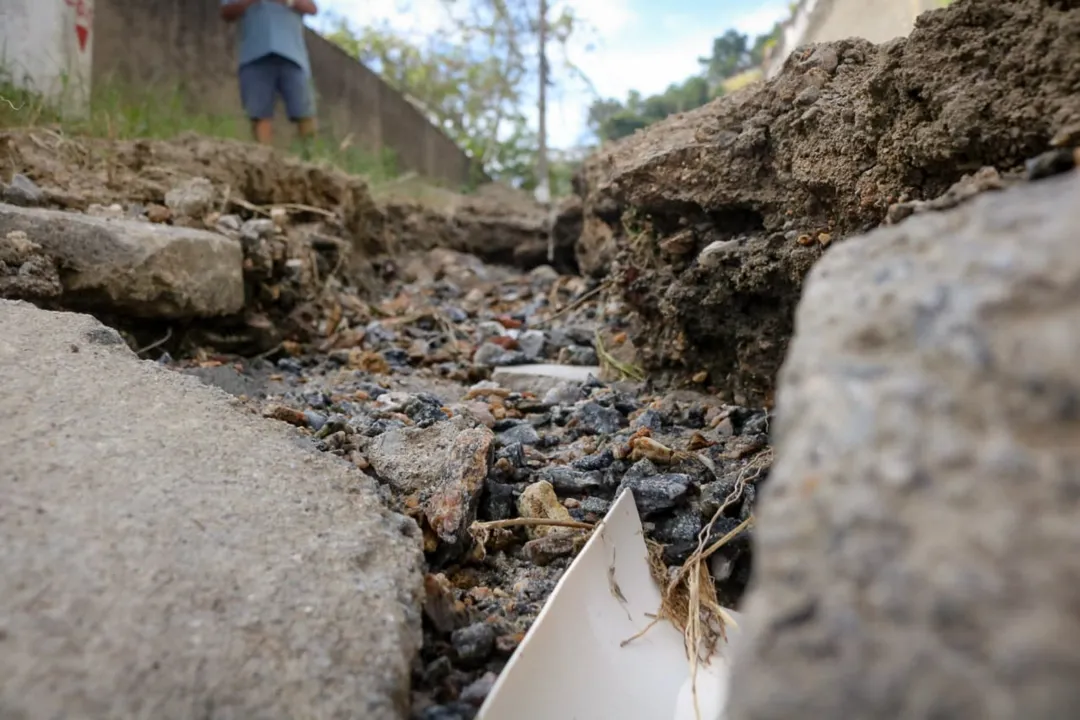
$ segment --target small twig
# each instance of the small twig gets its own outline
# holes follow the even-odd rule
[[[263,360],[276,353],[282,349],[284,342],[280,342],[277,344],[268,350],[267,350],[252,357],[252,361]]]
[[[227,197],[227,203],[246,209],[251,212],[258,213],[269,217],[270,213],[262,208],[241,198],[233,197]]]
[[[25,103],[17,107],[7,98],[1,95],[0,96],[0,100],[9,106],[13,111],[18,112],[22,110],[25,106]]]
[[[591,530],[595,529],[597,525],[578,521],[537,518],[514,518],[512,519],[473,523],[472,528],[478,530],[485,530],[524,526],[543,526],[562,527]]]
[[[167,328],[165,336],[158,340],[136,351],[136,355],[141,355],[163,345],[171,338],[173,331],[171,326]]]
[[[585,293],[581,296],[545,319],[540,321],[537,325],[543,325],[551,322],[574,309],[580,306],[596,295],[608,288],[614,283],[610,280],[606,280],[595,288]]]
[[[594,341],[595,349],[602,365],[607,365],[618,371],[622,375],[620,379],[628,377],[637,382],[643,382],[645,379],[645,373],[639,368],[631,364],[622,362],[618,360],[608,352],[604,344],[599,329],[595,334]]]
[[[655,626],[660,623],[663,618],[654,615],[653,618],[645,628],[629,638],[620,642],[620,647],[624,647],[634,641],[642,637]]]
[[[314,214],[318,214],[330,218],[337,218],[336,213],[325,209],[303,204],[295,203],[286,203],[281,205],[271,206],[281,208],[287,211],[300,212],[306,212]]]
[[[701,553],[700,559],[705,560],[736,536],[745,530],[753,523],[755,518],[751,513],[748,517],[732,530],[726,534],[712,545]]]

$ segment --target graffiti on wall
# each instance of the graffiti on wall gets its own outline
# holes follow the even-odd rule
[[[75,22],[74,27],[79,47],[81,52],[85,52],[89,39],[92,26],[93,12],[93,0],[65,0],[66,5],[74,10],[75,16]]]

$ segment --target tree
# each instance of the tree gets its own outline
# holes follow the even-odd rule
[[[747,36],[733,29],[729,29],[722,35],[714,39],[711,56],[698,59],[703,68],[705,76],[712,85],[718,85],[727,79],[749,68],[751,61],[749,40]]]
[[[523,189],[533,189],[538,181],[534,167],[540,140],[529,122],[538,75],[539,6],[535,0],[442,0],[448,15],[448,33],[423,40],[407,37],[385,24],[356,29],[340,18],[325,36],[379,74],[390,85],[407,96],[494,178],[506,180]],[[584,77],[566,58],[566,43],[581,27],[571,8],[565,5],[549,14],[545,28],[547,44],[563,57],[552,82]]]
[[[630,92],[625,103],[612,99],[599,99],[593,102],[588,111],[588,125],[601,141],[609,141],[628,136],[639,130],[672,114],[686,111],[702,106],[714,98],[716,94],[710,90],[708,82],[702,76],[692,76],[681,83],[673,83],[663,93],[646,97],[635,91]]]

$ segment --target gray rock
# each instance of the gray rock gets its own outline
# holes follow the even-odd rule
[[[631,424],[631,428],[635,430],[646,428],[654,432],[659,432],[663,429],[664,423],[663,415],[659,411],[649,408],[636,417]]]
[[[493,454],[494,434],[482,425],[460,433],[455,438],[431,493],[422,503],[423,512],[440,543],[439,554],[441,561],[457,556],[467,549],[471,541],[468,531],[469,526],[475,521],[481,495]]]
[[[628,472],[620,484],[618,492],[628,489],[633,492],[639,513],[645,518],[675,508],[684,503],[692,489],[692,478],[688,475],[676,473],[647,476],[632,474]]]
[[[3,188],[2,198],[5,202],[22,207],[33,207],[42,205],[45,201],[45,193],[30,179],[24,175],[16,173],[12,178],[11,184]]]
[[[241,218],[234,214],[227,214],[219,217],[215,225],[216,229],[220,232],[227,233],[235,232],[237,233],[241,231],[243,226]]]
[[[483,342],[476,350],[473,357],[473,363],[480,366],[495,367],[506,366],[526,363],[526,358],[522,352],[507,350],[498,345],[488,342]]]
[[[165,205],[178,217],[203,218],[214,208],[217,198],[217,194],[212,184],[206,177],[196,177],[190,179],[166,192],[164,200]]]
[[[0,203],[0,237],[17,230],[24,232],[30,241],[40,246],[62,265],[63,302],[71,307],[99,310],[137,317],[175,319],[219,316],[239,312],[244,306],[243,259],[239,243],[216,233],[128,220],[112,220],[43,209],[26,209]]]
[[[234,405],[228,395],[193,378],[139,359],[122,343],[93,341],[114,335],[89,316],[41,311],[26,304],[0,301],[0,548],[0,699],[4,718],[115,717],[300,717],[397,719],[407,714],[410,668],[421,641],[422,556],[416,524],[383,508],[373,483],[346,464],[314,450],[285,425],[263,420]]]
[[[477,424],[463,416],[456,416],[450,420],[436,423],[426,428],[406,427],[386,432],[373,438],[365,437],[358,438],[359,448],[368,460],[379,479],[403,493],[407,494],[434,487],[439,482],[443,468],[447,463],[458,436]]]
[[[542,357],[546,341],[546,336],[542,331],[536,330],[526,330],[520,334],[517,340],[519,348],[530,361],[536,361]]]
[[[611,506],[611,502],[600,497],[590,496],[582,500],[581,509],[587,513],[592,513],[602,517],[606,515]]]
[[[678,512],[671,516],[657,521],[653,537],[660,542],[673,544],[696,543],[699,534],[703,527],[701,513],[697,511],[686,510]]]
[[[565,405],[574,404],[586,398],[586,394],[582,386],[582,382],[570,381],[562,381],[545,393],[542,400],[543,404],[548,406]]]
[[[272,238],[276,231],[276,227],[272,220],[264,218],[255,218],[244,222],[240,228],[240,232],[241,238],[245,245],[258,243],[260,241]]]
[[[489,671],[463,689],[460,695],[460,701],[477,707],[481,706],[491,691],[497,679],[497,675],[493,672]]]
[[[486,623],[480,622],[454,631],[451,636],[451,641],[456,655],[461,662],[471,665],[477,665],[483,663],[491,654],[494,648],[495,636],[494,629]]]
[[[581,434],[596,435],[612,435],[629,424],[626,418],[614,408],[605,407],[595,402],[588,402],[576,409],[572,416],[573,425]]]
[[[496,321],[484,321],[477,324],[476,331],[476,342],[482,344],[486,341],[492,338],[505,336],[508,333],[502,324]]]
[[[1080,415],[1080,248],[1080,174],[1075,172],[972,200],[950,211],[920,215],[830,248],[808,277],[777,391],[776,461],[763,495],[757,526],[754,586],[745,604],[744,634],[734,661],[730,717],[735,720],[799,717],[859,718],[940,717],[987,720],[1069,717],[1080,703],[1080,603],[1080,498],[1076,430]]]
[[[543,469],[539,474],[539,479],[549,481],[557,492],[564,494],[583,494],[597,491],[604,486],[603,474],[597,471],[585,472],[574,469],[570,467],[554,465]]]
[[[494,482],[489,479],[486,483],[487,491],[482,498],[482,511],[485,520],[505,520],[515,517],[517,513],[516,506],[519,493],[510,485]]]
[[[549,265],[540,265],[529,272],[530,283],[531,282],[539,287],[546,288],[550,286],[560,278],[559,273]]]
[[[531,424],[524,422],[503,431],[498,434],[499,444],[504,447],[510,446],[515,444],[533,446],[540,443],[540,437],[537,431]]]
[[[560,364],[575,366],[594,366],[598,364],[599,360],[596,351],[591,347],[572,345],[571,346],[562,348],[558,354],[558,360]]]

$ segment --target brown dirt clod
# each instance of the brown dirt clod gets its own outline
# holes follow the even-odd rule
[[[705,367],[716,385],[738,401],[756,403],[769,395],[793,329],[793,315],[805,274],[828,246],[884,222],[891,205],[936,199],[963,178],[989,166],[1005,175],[1022,173],[1025,160],[1038,155],[1080,121],[1080,5],[1047,0],[960,0],[947,8],[922,14],[910,36],[877,46],[857,39],[814,45],[792,55],[778,78],[658,123],[595,154],[576,180],[584,201],[583,231],[576,251],[583,272],[612,275],[634,318],[631,335],[647,371],[680,380]]]

